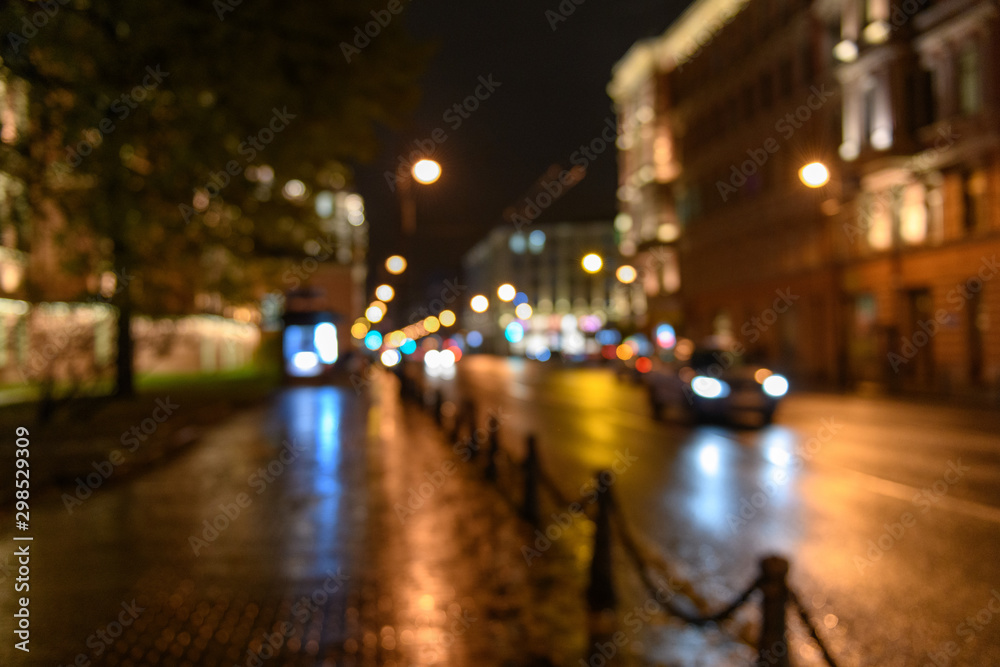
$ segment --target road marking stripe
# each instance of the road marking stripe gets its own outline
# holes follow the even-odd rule
[[[832,468],[836,468],[855,478],[856,484],[878,494],[911,502],[914,496],[920,493],[922,489],[847,468],[828,464],[821,464]],[[946,495],[940,497],[935,505],[942,509],[991,522],[1000,523],[1000,508],[989,506],[952,496]]]

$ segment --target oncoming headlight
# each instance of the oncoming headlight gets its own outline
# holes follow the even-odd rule
[[[783,376],[778,374],[772,374],[763,381],[762,386],[765,393],[775,398],[783,396],[787,393],[789,386],[787,379]]]
[[[704,398],[713,399],[725,397],[730,393],[730,387],[726,382],[706,376],[699,375],[693,378],[691,382],[691,387],[695,394]]]

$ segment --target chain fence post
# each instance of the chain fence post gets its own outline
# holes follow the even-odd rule
[[[597,495],[597,515],[595,519],[594,545],[590,571],[590,579],[586,593],[586,599],[588,610],[588,625],[589,643],[587,664],[592,665],[597,664],[600,655],[600,665],[611,659],[602,648],[609,646],[616,652],[617,646],[610,641],[615,629],[617,598],[614,587],[612,571],[611,500],[609,488]],[[596,475],[599,481],[603,470]]]
[[[440,427],[443,422],[443,412],[444,398],[441,390],[437,390],[433,401],[434,417],[435,423]]]
[[[488,440],[487,460],[484,474],[486,479],[491,482],[496,482],[498,477],[497,465],[496,460],[499,449],[499,424],[494,422],[492,416],[491,418]]]
[[[528,435],[526,444],[527,452],[523,465],[524,477],[523,517],[533,525],[538,525],[538,500],[538,468],[536,439],[534,435]]]
[[[476,464],[478,457],[480,446],[476,441],[477,417],[477,413],[476,406],[473,400],[466,400],[463,404],[463,412],[465,416],[465,421],[468,427],[468,434],[464,444],[470,448],[470,463]],[[458,434],[461,435],[461,430]]]
[[[758,647],[758,655],[755,667],[790,667],[786,629],[786,607],[789,596],[787,584],[787,576],[789,569],[789,562],[785,559],[774,555],[761,560],[761,582],[760,587],[763,593],[762,612],[762,627]]]

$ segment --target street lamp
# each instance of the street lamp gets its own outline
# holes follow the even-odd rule
[[[508,283],[500,285],[497,289],[497,294],[499,299],[504,302],[510,302],[516,297],[516,288],[512,285]]]
[[[589,253],[583,257],[581,263],[584,270],[589,273],[596,273],[602,269],[603,261],[601,257],[594,253]]]
[[[821,162],[812,162],[803,166],[799,171],[799,177],[802,183],[811,188],[818,188],[827,184],[830,179],[830,173],[827,167]]]
[[[395,294],[394,288],[387,284],[382,284],[376,288],[375,293],[376,297],[381,301],[388,302],[392,300]]]
[[[442,167],[438,162],[428,159],[421,159],[412,166],[408,173],[404,171],[401,164],[398,174],[399,192],[401,202],[402,224],[403,234],[412,235],[416,229],[416,204],[411,185],[411,180],[423,185],[428,185],[437,181],[441,177]]]
[[[426,185],[436,182],[440,178],[442,171],[441,166],[438,162],[428,159],[421,159],[413,165],[411,172],[414,178],[418,183]]]

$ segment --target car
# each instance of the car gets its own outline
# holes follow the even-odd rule
[[[660,420],[671,406],[681,409],[697,422],[716,420],[730,420],[747,413],[757,415],[763,425],[771,423],[776,409],[790,387],[786,377],[761,364],[751,363],[731,351],[723,349],[702,348],[693,350],[686,359],[679,359],[669,363],[659,363],[646,376],[651,408],[654,417]]]

